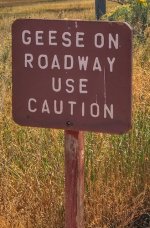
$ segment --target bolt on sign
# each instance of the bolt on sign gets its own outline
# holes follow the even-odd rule
[[[21,19],[14,22],[12,28],[12,63],[13,85],[12,91],[13,117],[16,123],[26,126],[67,129],[114,133],[123,133],[127,131],[131,128],[131,88],[132,54],[132,34],[131,29],[126,23],[110,22],[82,21],[26,19]]]

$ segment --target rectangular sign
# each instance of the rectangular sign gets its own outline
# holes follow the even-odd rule
[[[127,131],[131,128],[131,82],[132,60],[132,33],[131,29],[126,23],[110,22],[82,21],[54,20],[21,19],[14,22],[12,28],[12,71],[13,77],[12,100],[12,105],[13,117],[16,123],[26,126],[67,129],[115,133],[123,133]]]

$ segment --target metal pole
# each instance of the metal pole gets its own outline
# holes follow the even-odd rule
[[[106,12],[106,0],[95,0],[95,12],[96,20],[99,20],[103,14],[104,15]]]
[[[83,204],[84,198],[84,141],[83,132],[81,131],[74,131],[66,130],[65,133],[65,228],[83,228],[84,226],[84,208]]]

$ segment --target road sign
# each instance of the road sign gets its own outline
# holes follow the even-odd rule
[[[54,20],[21,19],[14,22],[12,28],[12,63],[13,85],[12,93],[13,117],[15,122],[21,125],[28,126],[52,128],[59,128],[63,129],[92,131],[114,133],[121,133],[125,132],[131,128],[131,85],[132,51],[132,33],[130,28],[126,23],[110,22],[82,21]]]

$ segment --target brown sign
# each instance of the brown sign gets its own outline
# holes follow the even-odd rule
[[[16,123],[26,126],[80,130],[114,133],[121,133],[125,132],[131,128],[131,89],[132,41],[132,33],[130,27],[125,23],[107,22],[85,21],[51,20],[24,19],[15,21],[12,27],[12,51],[13,95],[12,99],[13,107],[13,117]]]

